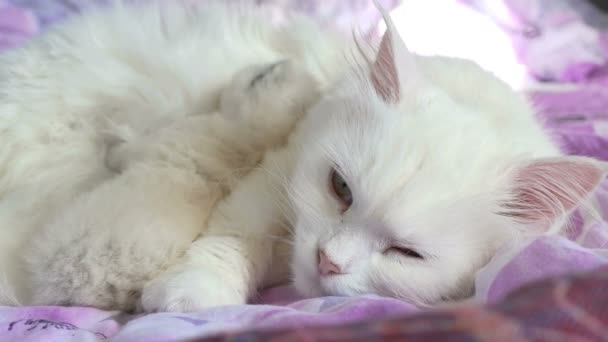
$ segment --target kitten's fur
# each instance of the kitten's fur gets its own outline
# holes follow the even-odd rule
[[[0,278],[5,278],[10,286],[0,290],[0,303],[14,302],[12,292],[20,303],[66,303],[132,309],[131,295],[141,291],[141,281],[154,275],[147,270],[158,271],[203,231],[210,207],[260,158],[267,147],[282,144],[306,102],[317,99],[318,91],[328,87],[346,67],[344,55],[351,50],[341,37],[320,31],[309,19],[297,16],[277,27],[268,23],[268,10],[210,2],[192,7],[180,2],[132,8],[121,6],[75,18],[19,49],[0,55],[0,130],[3,140],[0,149]],[[260,70],[282,61],[272,73],[248,87]],[[221,107],[222,114],[208,115]],[[114,175],[124,168],[124,175]]]
[[[23,249],[32,304],[75,304],[131,310],[137,307],[144,284],[176,261],[199,234],[205,235],[205,224],[216,202],[225,196],[242,176],[258,164],[267,149],[281,145],[297,120],[312,101],[318,98],[317,87],[313,79],[290,61],[250,68],[238,73],[233,83],[222,92],[218,113],[167,119],[153,125],[141,135],[127,133],[126,141],[110,146],[106,160],[110,169],[120,173],[90,191],[78,196],[59,214],[41,227]]]
[[[527,103],[502,83],[470,62],[438,57],[416,57],[408,52],[387,16],[388,30],[377,50],[361,47],[362,58],[350,68],[340,63],[349,46],[301,19],[284,30],[275,30],[256,15],[234,16],[221,7],[196,11],[190,16],[176,4],[162,21],[155,10],[133,16],[126,9],[76,22],[18,52],[0,58],[7,67],[0,76],[0,114],[6,143],[0,146],[0,238],[0,266],[15,289],[25,285],[37,290],[18,294],[24,303],[66,303],[130,308],[143,282],[142,304],[145,310],[189,311],[215,305],[244,303],[260,287],[286,278],[283,238],[293,242],[291,270],[297,288],[307,295],[377,293],[425,304],[465,296],[472,290],[474,273],[505,243],[561,227],[562,221],[604,178],[603,166],[588,158],[562,157],[540,126]],[[215,160],[206,160],[201,170],[187,161],[198,159],[190,141],[206,141],[205,126],[200,137],[186,114],[212,111],[217,92],[236,71],[248,66],[286,59],[293,60],[312,76],[322,91],[339,79],[298,123],[286,146],[269,151],[259,166],[219,193],[230,192],[215,207],[203,233],[200,226],[216,198],[206,197],[214,183],[205,182],[208,171],[217,176]],[[351,206],[346,208],[332,191],[330,176],[334,168],[345,179],[354,198]],[[124,173],[114,177],[104,166],[105,130],[115,127],[114,134],[129,140],[111,148],[108,163]],[[178,262],[173,261],[197,233],[201,233]],[[319,263],[332,265],[334,273],[322,275]],[[222,143],[217,145],[218,161],[227,160]],[[192,67],[206,52],[209,57],[199,68]],[[226,142],[238,145],[240,136],[228,136]],[[217,47],[218,31],[228,38]],[[135,137],[124,137],[122,126]],[[248,116],[248,110],[228,110]],[[282,143],[279,138],[262,149]],[[416,251],[423,259],[403,252]],[[26,266],[33,270],[29,275],[21,271]]]

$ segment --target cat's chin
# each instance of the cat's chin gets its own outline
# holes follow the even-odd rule
[[[309,274],[307,275],[301,275],[295,277],[294,285],[297,291],[302,295],[309,297],[332,296],[352,296],[361,294],[353,288],[353,280],[351,276],[347,274],[341,275],[335,275],[322,277],[318,275]]]
[[[309,274],[295,273],[294,282],[294,286],[296,290],[299,294],[309,298],[322,296],[325,295],[324,291],[319,281],[319,278]]]
[[[333,296],[353,296],[360,295],[366,291],[361,291],[362,286],[357,280],[355,276],[348,274],[338,274],[340,275],[335,275],[320,277],[318,281],[320,288],[324,295]]]

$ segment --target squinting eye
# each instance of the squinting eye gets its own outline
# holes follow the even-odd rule
[[[419,259],[424,259],[424,257],[420,254],[414,250],[409,248],[403,247],[398,247],[394,246],[389,248],[384,252],[395,252],[407,257]]]
[[[353,200],[351,191],[348,185],[341,175],[334,169],[332,169],[330,176],[331,189],[334,194],[340,202],[342,206],[345,212],[352,204]]]

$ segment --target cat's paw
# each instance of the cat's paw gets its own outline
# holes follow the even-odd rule
[[[246,299],[243,294],[227,286],[220,275],[203,269],[194,269],[178,272],[172,272],[164,274],[157,278],[151,281],[144,287],[142,297],[142,306],[145,312],[193,312],[202,310],[206,308],[229,305],[238,305],[246,303]]]
[[[236,74],[232,82],[223,91],[220,96],[219,109],[223,116],[235,122],[237,127],[241,128],[241,135],[248,140],[250,145],[260,146],[264,149],[283,143],[292,130],[297,121],[303,116],[306,111],[319,97],[318,85],[312,74],[307,71],[301,64],[288,60],[282,60],[266,65],[249,67]]]
[[[221,93],[219,108],[223,115],[233,119],[237,119],[246,124],[255,123],[259,121],[275,120],[279,117],[296,118],[301,114],[303,107],[307,107],[318,98],[318,86],[312,74],[301,65],[291,60],[281,60],[272,63],[248,67],[236,73],[232,81]]]

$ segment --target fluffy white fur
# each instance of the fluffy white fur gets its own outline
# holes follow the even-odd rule
[[[265,148],[282,143],[306,101],[314,100],[347,66],[343,57],[351,50],[341,38],[320,30],[308,18],[296,17],[277,25],[268,22],[268,11],[237,4],[227,6],[214,2],[192,7],[181,2],[152,4],[134,8],[117,4],[113,8],[91,13],[65,23],[20,49],[0,55],[0,129],[3,139],[0,152],[0,272],[11,286],[0,290],[1,297],[16,297],[20,303],[64,303],[129,308],[141,289],[140,282],[156,274],[202,232],[211,207],[240,177],[262,157]],[[249,90],[249,82],[264,68],[282,61],[275,71]],[[115,172],[123,168],[125,173],[117,177]],[[221,107],[222,113],[209,116]],[[0,303],[15,302],[5,298]]]
[[[360,47],[361,56],[352,57],[351,42],[322,31],[304,18],[295,17],[280,30],[268,23],[263,10],[234,11],[220,6],[188,8],[173,3],[162,10],[155,6],[136,10],[122,7],[77,19],[19,50],[0,57],[0,128],[3,138],[0,155],[0,267],[12,290],[23,304],[69,304],[132,309],[140,298],[144,310],[188,311],[216,305],[241,304],[253,296],[258,288],[287,280],[291,274],[297,289],[308,295],[378,293],[422,304],[463,297],[471,292],[474,274],[502,244],[561,227],[561,220],[598,185],[605,173],[593,159],[562,157],[541,127],[527,103],[496,78],[467,61],[436,57],[418,57],[409,53],[387,17],[388,30],[377,48]],[[240,79],[251,80],[247,67],[285,61],[294,68],[297,81],[268,92],[259,104],[240,92]],[[346,209],[333,192],[330,179],[333,169],[341,174],[353,195],[352,205]],[[297,119],[300,108],[316,98],[315,87],[298,85],[308,74],[323,95],[297,124],[284,147],[279,147]],[[339,271],[324,275],[319,271],[320,252]],[[227,114],[203,116],[220,108]],[[402,252],[406,249],[416,251],[422,259]],[[267,149],[260,166],[252,169]]]

